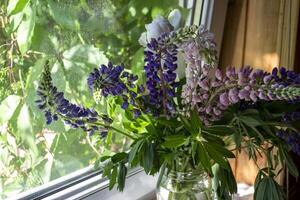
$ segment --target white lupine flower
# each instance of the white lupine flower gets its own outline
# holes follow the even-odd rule
[[[168,20],[159,15],[149,24],[145,24],[146,32],[142,33],[142,34],[139,39],[139,43],[143,46],[146,47],[146,45],[151,39],[152,38],[157,39],[161,34],[166,32],[167,33],[172,31],[173,29],[171,25]]]
[[[175,9],[169,14],[168,19],[169,23],[173,26],[174,30],[176,30],[180,27],[181,21],[181,14],[179,10],[177,9]]]

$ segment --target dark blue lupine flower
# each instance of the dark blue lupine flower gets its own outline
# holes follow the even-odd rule
[[[114,96],[122,94],[123,92],[127,90],[126,85],[121,81],[120,76],[124,69],[123,65],[113,66],[110,62],[107,66],[105,65],[101,65],[99,69],[94,69],[94,70],[89,76],[87,80],[89,88],[91,92],[94,92],[94,90],[101,90],[101,94],[105,97],[110,94]]]
[[[300,121],[300,109],[298,109],[292,112],[285,113],[282,118],[282,121],[285,122],[291,122]]]
[[[107,115],[100,115],[94,110],[85,108],[81,106],[72,103],[65,99],[63,92],[58,92],[56,87],[52,85],[52,80],[48,62],[47,62],[39,84],[37,94],[39,98],[36,102],[39,109],[43,110],[45,114],[46,122],[48,125],[53,121],[57,121],[59,116],[65,123],[73,128],[81,128],[89,134],[91,134],[100,128],[96,127],[96,122],[101,122],[103,125],[102,130],[108,131],[107,128],[112,121]]]
[[[177,46],[173,44],[165,45],[166,41],[167,35],[164,35],[157,39],[157,40],[152,38],[149,44],[147,44],[147,48],[144,52],[145,56],[145,62],[144,71],[145,69],[147,79],[146,84],[149,94],[149,102],[156,108],[152,110],[163,110],[163,114],[169,116],[175,112],[173,97],[174,98],[177,85],[176,78],[177,76],[175,72],[177,68]]]
[[[139,116],[141,115],[141,111],[137,109],[135,109],[133,110],[134,118],[140,117]]]
[[[296,85],[300,85],[300,74],[297,74],[296,72],[289,70],[287,70],[283,67],[278,68],[274,68],[272,71],[272,75],[275,81],[276,82],[280,84],[285,86]]]
[[[124,71],[124,67],[121,65],[113,66],[111,62],[107,65],[101,65],[99,69],[95,69],[89,76],[87,80],[89,88],[91,92],[100,91],[101,95],[105,97],[109,95],[116,96],[120,96],[123,101],[121,106],[124,110],[129,108],[129,103],[134,107],[129,109],[140,109],[137,103],[136,104],[136,99],[139,95],[134,91],[136,91],[140,94],[144,93],[141,86],[136,86],[135,82],[138,78],[138,76],[132,74],[126,71]]]
[[[139,84],[137,92],[140,94],[145,92],[145,90],[144,86],[140,85]]]
[[[292,131],[287,131],[281,130],[277,132],[277,136],[282,139],[286,141],[289,146],[291,147],[292,151],[298,155],[299,157],[300,155],[300,134]]]
[[[108,132],[107,130],[100,130],[100,136],[101,138],[105,138],[107,136]]]

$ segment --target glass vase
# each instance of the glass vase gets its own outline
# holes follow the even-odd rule
[[[187,172],[170,171],[163,174],[161,181],[157,186],[156,195],[157,193],[157,200],[213,200],[213,193],[211,187],[211,179],[205,171],[198,169],[194,169],[196,170],[191,170]]]

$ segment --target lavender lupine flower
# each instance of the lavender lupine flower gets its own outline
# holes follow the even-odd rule
[[[270,74],[260,70],[254,70],[249,67],[244,67],[237,71],[233,68],[227,68],[225,76],[220,76],[220,71],[217,69],[215,73],[217,78],[210,78],[208,75],[199,80],[195,91],[198,91],[191,94],[195,95],[190,99],[184,99],[183,103],[187,105],[191,109],[197,109],[203,121],[207,124],[220,119],[222,117],[222,113],[231,105],[243,100],[244,101],[248,101],[255,102],[259,100],[269,101],[274,100],[292,100],[299,99],[300,95],[300,87],[292,86],[285,86],[278,84]],[[213,111],[211,108],[215,108],[218,112]]]
[[[123,101],[121,107],[125,109],[129,108],[129,105],[133,105],[133,109],[139,109],[137,104],[136,99],[138,95],[135,91],[136,91],[140,94],[144,92],[142,85],[138,86],[134,83],[138,78],[137,76],[130,73],[124,70],[124,66],[120,65],[114,66],[110,61],[107,66],[102,64],[98,69],[94,69],[94,71],[89,74],[87,81],[89,88],[92,93],[97,94],[99,91],[101,95],[105,97],[109,95],[116,96],[120,96]],[[137,117],[140,115],[133,115]]]
[[[300,134],[296,132],[292,131],[281,130],[277,132],[277,136],[285,141],[291,148],[291,150],[299,156],[300,156]]]
[[[40,83],[38,87],[37,94],[39,98],[36,102],[39,109],[43,110],[46,119],[46,123],[49,124],[54,120],[55,122],[60,117],[65,123],[69,125],[73,128],[81,128],[89,134],[91,135],[95,132],[100,132],[100,136],[104,136],[108,130],[107,128],[112,121],[107,115],[99,115],[95,110],[86,108],[82,106],[74,104],[64,98],[64,93],[57,91],[57,88],[52,84],[52,80],[48,62],[47,60],[43,74],[42,74]],[[98,123],[102,123],[100,127]]]
[[[175,96],[175,91],[178,85],[176,78],[177,76],[175,72],[177,65],[176,60],[177,62],[177,46],[173,44],[166,45],[167,34],[163,34],[158,40],[152,38],[150,43],[147,44],[147,48],[144,52],[145,56],[145,65],[144,69],[146,73],[146,77],[147,79],[146,84],[149,94],[149,103],[154,106],[156,111],[162,109],[164,114],[168,116],[175,112],[174,100],[173,99]]]
[[[186,83],[183,88],[182,95],[185,104],[190,104],[193,106],[198,103],[202,101],[208,99],[203,98],[203,96],[199,99],[199,91],[197,91],[198,85],[205,90],[209,90],[209,86],[207,81],[202,79],[208,75],[210,67],[212,68],[217,58],[216,53],[216,46],[214,42],[214,38],[212,34],[202,27],[200,27],[196,33],[195,37],[193,37],[188,40],[184,42],[180,45],[180,50],[184,51],[184,59],[187,63],[186,74]],[[217,73],[217,79],[222,79],[221,73]],[[214,84],[218,84],[216,81]]]

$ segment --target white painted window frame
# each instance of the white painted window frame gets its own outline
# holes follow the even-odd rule
[[[139,168],[130,170],[128,174],[124,191],[121,193],[114,189],[111,191],[108,190],[108,180],[102,177],[101,170],[94,170],[93,167],[88,167],[65,176],[45,184],[12,197],[8,200],[48,200],[52,199],[75,200],[81,199],[90,200],[97,200],[101,199],[110,200],[151,200],[155,199],[155,189],[157,176],[149,176],[144,173],[142,169]],[[188,24],[203,25],[215,34],[216,43],[218,44],[218,51],[219,53],[222,40],[228,0],[179,0],[180,5],[188,8],[192,8],[188,20]]]

